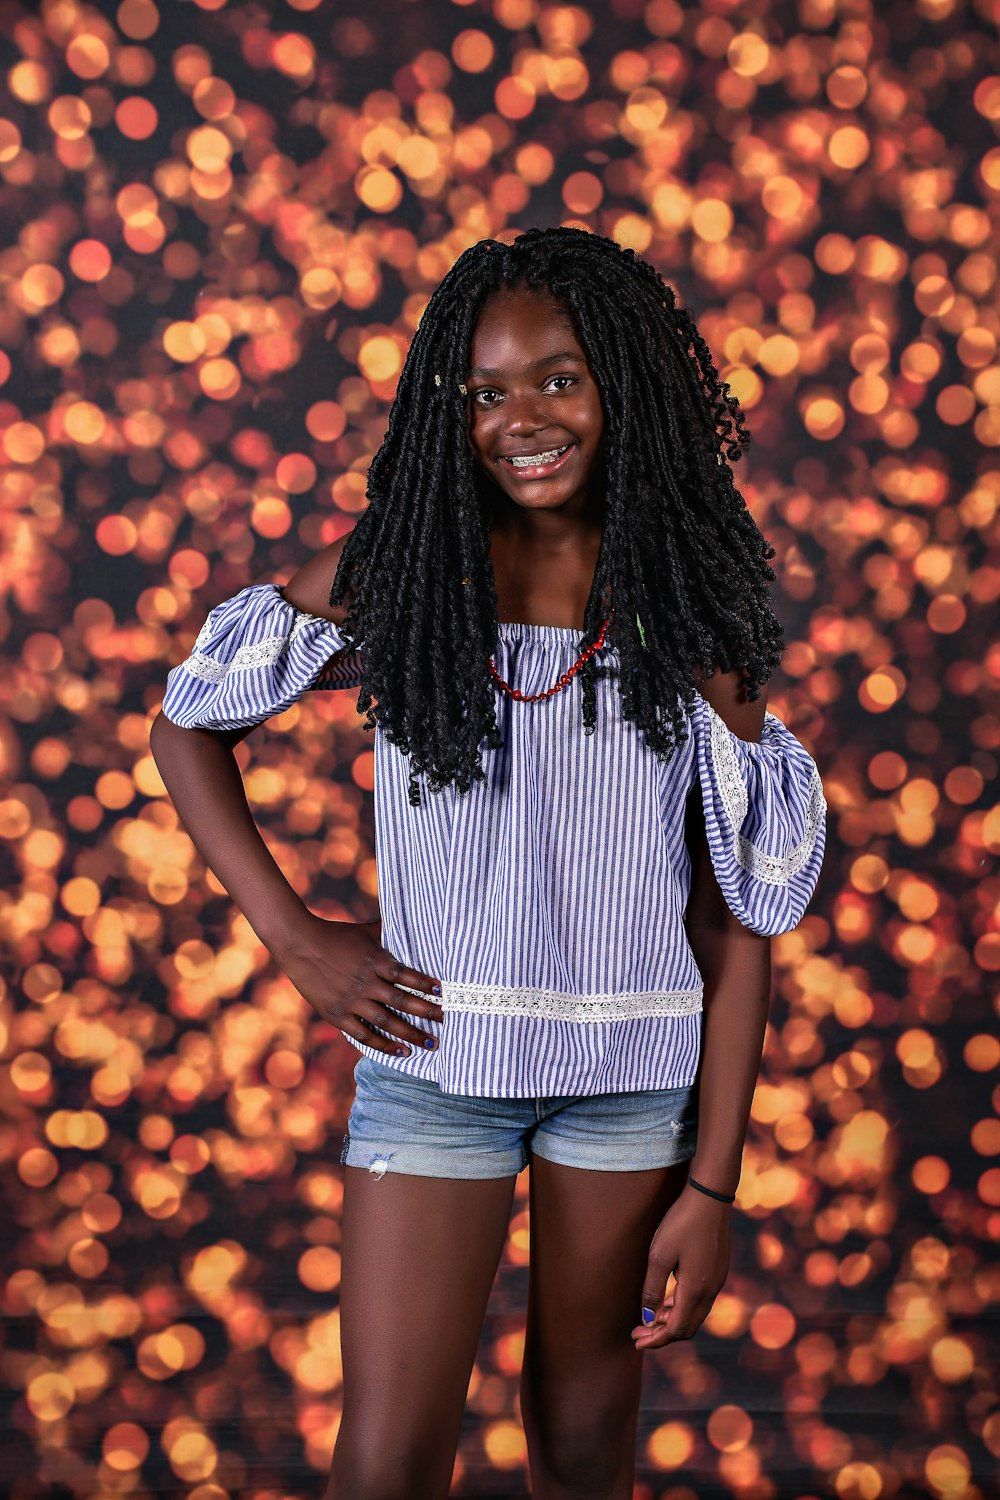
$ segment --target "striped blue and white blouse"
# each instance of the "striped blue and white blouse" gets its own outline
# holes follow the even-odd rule
[[[687,738],[665,764],[648,749],[642,732],[619,714],[617,675],[598,680],[596,733],[583,734],[579,675],[550,699],[523,704],[496,688],[496,713],[504,748],[481,750],[487,779],[463,795],[450,786],[432,793],[421,776],[421,807],[408,803],[408,758],[375,727],[375,837],[382,944],[400,961],[440,978],[444,1021],[407,1018],[439,1038],[439,1049],[397,1057],[348,1038],[362,1054],[466,1096],[536,1097],[687,1087],[695,1080],[701,1045],[703,981],[683,927],[692,869],[684,838],[685,802],[699,779],[712,865],[726,902],[742,924],[762,936],[784,933],[797,925],[816,887],[824,853],[827,806],[816,762],[778,716],[767,711],[760,743],[743,741],[698,693]],[[359,649],[327,664],[347,644],[334,623],[295,608],[273,583],[249,585],[210,611],[189,657],[169,673],[162,712],[179,726],[225,730],[257,723],[285,710],[309,690],[361,688]],[[577,660],[580,632],[566,628],[501,622],[493,658],[500,677],[527,696],[547,689]],[[608,645],[598,653],[598,665],[614,667],[618,652]]]

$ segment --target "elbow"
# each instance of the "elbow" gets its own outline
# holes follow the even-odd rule
[[[169,757],[172,747],[187,746],[198,740],[222,744],[231,750],[249,736],[257,725],[249,724],[230,729],[211,729],[198,725],[184,726],[167,717],[161,709],[152,723],[149,742],[152,756],[159,770],[163,759]]]
[[[193,736],[197,731],[180,725],[168,717],[161,709],[154,719],[150,729],[149,744],[153,759],[161,773],[164,762],[169,761],[172,755],[180,746],[190,744]]]
[[[168,717],[161,708],[152,723],[150,731],[150,746],[155,755],[155,747],[158,743],[161,747],[169,741],[176,741],[178,736],[188,734],[189,731]]]
[[[170,747],[178,744],[177,736],[189,733],[169,719],[161,710],[154,719],[150,729],[149,740],[150,753],[162,779],[166,783],[165,771],[168,769],[170,760]]]
[[[150,728],[149,741],[150,750],[155,763],[159,764],[158,747],[162,748],[165,731],[162,726],[171,724],[161,710],[154,719]]]

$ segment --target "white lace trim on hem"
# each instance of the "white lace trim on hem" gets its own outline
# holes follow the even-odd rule
[[[700,1013],[703,1008],[703,984],[690,991],[652,991],[583,996],[532,987],[514,987],[459,983],[442,980],[441,1004],[447,1017],[450,1012],[464,1012],[594,1024],[616,1021],[625,1021],[658,1016],[676,1016]],[[400,989],[426,999],[426,993],[400,984]]]
[[[740,867],[763,883],[786,888],[791,879],[807,862],[815,846],[827,809],[827,805],[818,769],[814,764],[809,784],[805,830],[799,843],[785,856],[770,855],[756,847],[740,830],[749,810],[749,796],[733,740],[733,733],[711,705],[705,700],[710,719],[711,749],[717,785],[724,805],[732,836],[732,852]],[[765,710],[765,737],[769,728],[784,722],[777,716]],[[744,742],[759,749],[762,742]]]

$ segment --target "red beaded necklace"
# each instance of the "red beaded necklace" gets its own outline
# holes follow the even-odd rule
[[[511,697],[519,701],[533,702],[548,698],[564,688],[581,669],[585,663],[603,644],[606,630],[614,613],[613,609],[602,625],[598,639],[585,649],[570,668],[559,677],[556,684],[541,693],[530,695],[525,695],[509,686],[498,674],[495,668],[493,657],[489,657],[489,669],[494,682]]]

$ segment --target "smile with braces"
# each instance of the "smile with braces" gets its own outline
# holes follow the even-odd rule
[[[503,456],[511,465],[517,467],[531,467],[553,461],[564,453],[570,445],[568,444],[561,448],[549,451],[536,455]]]

